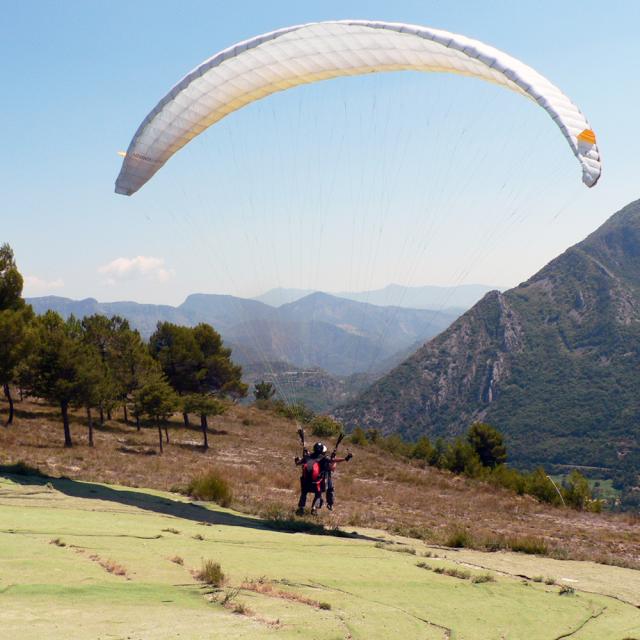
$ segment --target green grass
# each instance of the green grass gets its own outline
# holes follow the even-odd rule
[[[353,640],[381,640],[389,638],[443,640],[448,635],[459,640],[493,640],[502,636],[542,640],[570,633],[596,612],[603,612],[585,625],[576,639],[597,640],[640,636],[640,609],[616,599],[588,591],[603,591],[630,600],[640,594],[640,576],[633,570],[509,553],[490,554],[464,549],[438,551],[469,565],[462,568],[443,557],[430,562],[471,575],[470,579],[415,569],[416,556],[403,553],[386,553],[374,547],[376,532],[360,532],[373,537],[344,538],[270,529],[264,521],[212,505],[199,508],[172,494],[60,480],[47,484],[0,480],[0,623],[3,637],[19,640],[34,638],[88,640],[104,637],[168,640],[178,637],[193,640],[268,640],[333,640],[350,634]],[[575,597],[558,597],[558,589],[523,580],[514,574],[549,575],[577,578]],[[191,573],[202,571],[208,559],[225,575],[224,590],[211,594]],[[246,581],[263,579],[279,586],[274,592],[289,592],[291,598],[240,590],[223,606],[226,592],[233,594]],[[126,576],[110,573],[92,554],[126,568]],[[483,574],[494,576],[491,566],[502,573],[497,581],[484,581]],[[414,542],[420,556],[430,550],[420,542]],[[180,530],[180,535],[158,535],[163,529]],[[66,542],[65,548],[49,543],[53,538]],[[204,530],[205,540],[193,539]],[[233,609],[242,608],[242,615],[234,615]],[[483,581],[473,583],[476,573]],[[309,600],[321,604],[310,608]],[[486,567],[476,572],[473,565]]]

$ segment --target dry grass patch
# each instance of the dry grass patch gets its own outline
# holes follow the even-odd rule
[[[408,546],[397,544],[393,544],[378,542],[373,547],[377,548],[398,553],[403,553],[416,556],[417,552],[416,549]]]
[[[493,534],[480,531],[475,534],[470,529],[454,526],[442,537],[442,545],[453,548],[466,548],[492,552],[503,550],[534,555],[549,555],[549,549],[547,543],[542,537],[531,535],[514,535],[510,536]],[[556,548],[555,553],[559,552]]]
[[[255,580],[245,581],[240,585],[241,590],[250,591],[271,597],[278,598],[303,604],[318,609],[331,609],[331,605],[325,602],[321,602],[301,595],[286,591],[281,590],[275,587],[273,583],[265,578],[260,578]]]
[[[108,572],[114,575],[124,577],[128,579],[127,572],[126,568],[113,559],[102,559],[98,554],[93,554],[89,556],[90,560],[96,562]]]
[[[477,575],[472,574],[470,571],[456,568],[457,567],[445,567],[439,566],[435,567],[425,562],[418,562],[416,567],[432,571],[437,574],[453,577],[464,580],[470,580],[473,584],[478,584],[491,582],[495,582],[495,578],[490,574],[486,573]]]

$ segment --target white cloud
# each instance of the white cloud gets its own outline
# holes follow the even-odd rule
[[[26,295],[32,295],[46,293],[50,291],[59,289],[63,287],[65,282],[60,278],[49,281],[37,276],[29,275],[24,275],[24,287]]]
[[[132,258],[119,257],[105,265],[101,266],[98,271],[107,277],[106,283],[110,285],[114,285],[118,282],[143,279],[151,280],[162,283],[167,282],[174,274],[173,270],[166,269],[164,259],[150,256],[137,256]]]

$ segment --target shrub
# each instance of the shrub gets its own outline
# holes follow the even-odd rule
[[[464,528],[458,527],[454,527],[449,532],[443,545],[454,548],[474,548],[474,541],[470,532]]]
[[[424,526],[417,526],[399,525],[400,524],[391,526],[391,532],[400,536],[418,539],[424,541],[432,539],[433,537],[432,531],[428,528]]]
[[[482,471],[482,466],[478,455],[472,446],[460,438],[457,438],[453,443],[448,446],[444,456],[443,467],[456,474],[464,474],[470,477],[478,477]]]
[[[211,560],[203,561],[201,570],[197,572],[195,576],[199,581],[217,588],[221,587],[224,583],[225,577],[220,564]]]
[[[377,446],[384,450],[396,455],[408,457],[412,449],[412,445],[404,441],[400,435],[397,434],[393,434],[385,438],[378,438]]]
[[[405,553],[411,555],[416,555],[417,553],[415,548],[409,547],[401,546],[396,548],[392,548],[391,550],[399,553]]]
[[[349,439],[352,444],[362,446],[366,446],[369,442],[364,431],[361,427],[357,426],[350,435]]]
[[[184,561],[183,558],[177,555],[176,555],[171,558],[170,557],[170,561],[176,564],[180,565],[184,565]]]
[[[455,568],[437,567],[432,570],[436,573],[442,575],[446,575],[451,577],[455,577],[459,579],[471,579],[471,573],[467,570],[462,570]]]
[[[542,538],[538,538],[531,536],[527,536],[523,537],[515,537],[507,539],[507,544],[508,548],[515,552],[536,555],[545,555],[547,552],[547,546],[545,542]]]
[[[575,589],[573,587],[566,585],[562,585],[559,591],[559,595],[572,595],[575,593]]]
[[[342,425],[328,416],[323,415],[321,416],[317,416],[311,420],[311,429],[314,436],[325,438],[336,436],[340,434],[342,430]]]
[[[66,545],[66,543],[59,538],[55,538],[55,539],[50,540],[49,544],[53,544],[59,547],[65,547]]]
[[[231,504],[232,498],[232,492],[230,487],[226,480],[216,471],[210,471],[193,479],[189,484],[187,488],[187,494],[197,499],[215,502],[221,506],[227,507]]]
[[[483,537],[480,545],[483,549],[489,552],[495,552],[509,548],[508,542],[503,535],[492,536],[491,535]]]
[[[230,588],[226,589],[223,598],[222,596],[221,605],[226,606],[229,604],[238,596],[240,592],[240,588]]]
[[[254,389],[253,393],[256,400],[268,401],[275,395],[276,391],[272,383],[261,380],[260,382],[254,384]]]
[[[555,487],[545,472],[543,468],[539,468],[525,477],[525,492],[535,497],[542,502],[556,505],[560,505],[562,501]]]
[[[368,429],[365,434],[366,437],[368,441],[372,444],[377,444],[379,439],[380,439],[380,434],[378,430],[376,429]]]
[[[495,467],[487,477],[487,481],[495,486],[501,486],[512,491],[522,496],[526,491],[526,477],[521,473],[516,470],[503,465],[500,465]]]
[[[430,465],[439,468],[444,468],[445,464],[445,456],[447,447],[444,438],[437,438],[434,444],[434,447],[432,455],[429,461],[428,461]]]
[[[320,602],[318,606],[320,610],[331,610],[332,607],[330,603],[326,602]]]
[[[566,504],[580,510],[586,510],[592,498],[591,491],[587,480],[579,471],[574,469],[563,483],[562,493]]]
[[[428,462],[432,459],[435,450],[429,439],[425,435],[418,440],[412,448],[410,454],[411,458],[419,459]]]
[[[495,578],[492,575],[488,574],[480,574],[482,575],[477,575],[472,577],[471,581],[476,584],[491,582],[495,582]]]
[[[274,408],[277,414],[281,415],[291,420],[294,420],[300,423],[309,424],[313,419],[315,414],[302,403],[291,404],[287,404],[282,401],[277,401],[274,403]]]

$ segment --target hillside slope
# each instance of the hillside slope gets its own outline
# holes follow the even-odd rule
[[[156,430],[124,424],[120,410],[103,427],[95,426],[95,447],[87,446],[87,427],[84,412],[73,412],[71,430],[75,445],[72,449],[64,449],[58,410],[43,404],[27,401],[17,404],[16,425],[0,431],[0,466],[23,460],[51,476],[64,476],[74,479],[167,490],[186,486],[195,475],[215,468],[228,480],[234,492],[234,508],[250,513],[291,512],[297,503],[300,476],[292,461],[301,452],[294,422],[255,407],[231,406],[225,415],[210,418],[209,450],[202,451],[200,424],[187,428],[178,414],[168,425],[170,440],[163,455],[158,455]],[[490,545],[511,540],[533,540],[547,547],[549,554],[561,558],[585,559],[640,568],[640,529],[633,514],[590,513],[554,507],[488,484],[407,461],[372,446],[349,445],[345,442],[341,451],[353,451],[353,461],[340,465],[336,477],[336,510],[322,515],[328,522],[346,527],[363,526],[407,533],[440,544],[461,528]]]
[[[640,612],[635,605],[640,587],[639,573],[631,570],[520,557],[516,554],[456,553],[363,530],[350,539],[271,531],[265,522],[229,510],[191,503],[173,494],[66,480],[45,483],[35,478],[0,479],[0,512],[5,529],[0,532],[0,601],[0,622],[5,636],[17,640],[45,637],[50,640],[89,639],[108,637],[160,639],[290,638],[372,640],[394,638],[438,640],[487,640],[503,637],[549,640],[570,635],[580,640],[622,640],[640,632]],[[202,587],[191,573],[200,569],[203,558],[220,562],[227,582],[221,591]],[[557,576],[558,585],[546,585],[531,580],[540,571]],[[465,571],[469,578],[435,574],[434,569]],[[576,592],[560,596],[562,585],[574,588]],[[423,555],[427,569],[416,566]],[[483,582],[471,582],[478,575]]]
[[[348,424],[380,428],[384,433],[399,432],[412,437],[425,433],[432,436],[460,434],[472,421],[482,419],[492,423],[505,433],[513,461],[523,464],[548,463],[602,467],[615,467],[621,460],[640,468],[640,276],[640,200],[618,212],[588,238],[564,252],[526,282],[504,293],[491,292],[443,332],[337,413]]]

